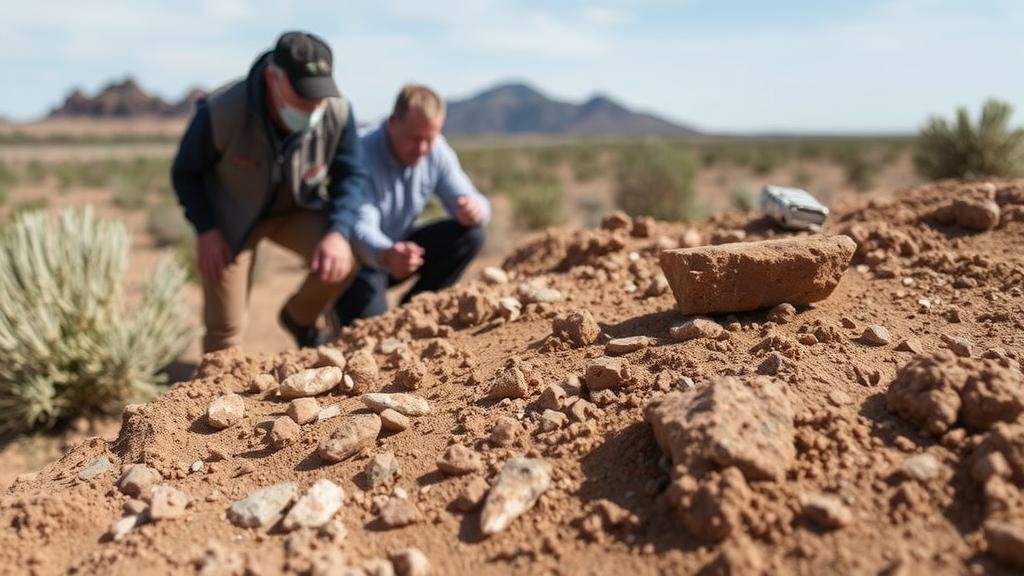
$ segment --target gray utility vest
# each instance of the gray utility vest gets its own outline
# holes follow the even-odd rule
[[[256,73],[215,91],[207,97],[215,149],[220,155],[220,160],[206,176],[206,187],[217,225],[236,254],[242,249],[252,228],[266,212],[279,192],[291,195],[299,207],[315,210],[325,210],[327,199],[328,172],[342,133],[348,119],[348,102],[342,97],[330,98],[322,119],[318,125],[301,133],[291,135],[282,142],[278,142],[269,118],[263,110],[259,110],[248,92],[256,87],[248,85],[251,81],[263,82],[263,73]]]

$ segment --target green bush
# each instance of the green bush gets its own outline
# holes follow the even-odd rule
[[[996,100],[989,100],[984,104],[977,125],[972,122],[968,110],[964,107],[958,108],[954,123],[940,117],[931,117],[922,129],[918,139],[914,159],[918,171],[922,176],[933,179],[957,178],[1012,177],[1021,175],[1024,168],[1024,129],[1011,129],[1009,125],[1012,109],[1009,104]]]
[[[529,230],[536,230],[558,225],[564,223],[566,219],[565,201],[564,190],[559,186],[554,184],[536,183],[520,188],[510,196],[514,221],[517,226]]]
[[[153,397],[166,377],[158,372],[184,350],[193,335],[187,308],[181,294],[186,272],[169,257],[162,260],[143,287],[137,305],[129,309],[125,302],[124,277],[128,262],[130,236],[123,223],[95,219],[92,210],[88,208],[62,211],[56,218],[39,211],[19,215],[0,235],[0,368],[0,432],[15,433],[49,426],[79,415],[117,412],[125,403]]]
[[[634,146],[623,151],[617,164],[615,178],[616,182],[615,197],[618,207],[634,216],[645,215],[664,220],[679,220],[689,218],[695,214],[696,204],[694,181],[696,166],[693,150],[674,148],[661,141]]]

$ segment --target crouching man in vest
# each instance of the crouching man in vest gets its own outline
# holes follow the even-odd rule
[[[355,248],[364,264],[350,287],[335,304],[338,325],[345,326],[355,319],[379,315],[387,310],[386,290],[415,274],[418,278],[400,300],[404,303],[420,292],[440,290],[456,282],[472,259],[479,253],[484,241],[484,225],[489,221],[491,208],[488,200],[477,190],[461,167],[456,154],[440,133],[444,122],[444,103],[432,89],[420,85],[409,85],[403,88],[388,119],[362,136],[361,140],[369,178],[365,201],[361,206],[353,237]],[[416,222],[430,198],[435,193],[450,218],[420,225]]]
[[[274,49],[258,57],[247,76],[213,92],[200,103],[182,139],[172,169],[172,182],[184,211],[197,233],[197,260],[204,292],[205,352],[241,345],[255,249],[260,239],[268,239],[306,258],[311,271],[279,312],[279,321],[302,347],[317,346],[323,339],[316,325],[318,318],[347,286],[358,268],[349,240],[363,196],[365,173],[354,117],[348,102],[340,94],[332,78],[332,55],[329,46],[318,37],[300,32],[282,34]]]

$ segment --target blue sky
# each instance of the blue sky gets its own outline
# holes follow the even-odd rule
[[[875,0],[838,2],[783,0],[674,0],[537,1],[491,0],[375,0],[371,2],[208,0],[151,1],[135,0],[7,2],[0,25],[0,62],[7,78],[0,96],[0,114],[22,120],[42,115],[76,85],[91,93],[110,80],[132,74],[146,88],[175,99],[191,84],[211,88],[245,72],[256,54],[270,46],[283,29],[307,29],[326,37],[334,46],[338,84],[351,98],[360,121],[385,116],[399,86],[408,80],[429,83],[446,96],[462,97],[505,79],[526,80],[557,99],[581,100],[599,91],[631,106],[714,131],[911,131],[931,113],[949,114],[958,104],[976,108],[992,95],[1024,107],[1024,74],[1018,60],[1024,52],[1024,2],[1009,0]]]

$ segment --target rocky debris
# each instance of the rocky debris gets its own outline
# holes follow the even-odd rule
[[[264,373],[256,375],[252,378],[248,389],[250,393],[256,394],[265,392],[278,386],[278,381],[272,374]]]
[[[268,441],[273,449],[279,450],[293,443],[301,437],[301,430],[298,424],[290,416],[283,416],[275,419],[272,424],[268,434]]]
[[[497,313],[500,317],[509,322],[515,321],[520,317],[522,310],[522,305],[519,300],[513,297],[503,297],[498,299]]]
[[[747,311],[786,303],[804,305],[827,298],[844,275],[856,248],[856,243],[846,235],[828,237],[818,236],[780,239],[663,251],[660,255],[661,266],[671,287],[680,311],[685,315]]]
[[[706,318],[698,317],[693,318],[678,326],[671,327],[669,333],[671,338],[678,341],[684,341],[703,338],[712,339],[721,339],[728,338],[728,333],[721,325],[714,321]]]
[[[748,480],[778,480],[785,477],[785,473],[795,458],[793,411],[782,383],[758,377],[745,382],[733,377],[722,377],[697,386],[693,391],[676,391],[654,399],[646,409],[645,419],[650,423],[659,446],[669,455],[676,466],[682,466],[696,474],[704,470],[736,466]]]
[[[425,398],[409,393],[369,393],[362,396],[360,399],[370,410],[379,413],[389,408],[406,416],[423,416],[431,412],[430,404]]]
[[[983,528],[986,545],[989,553],[1000,561],[1017,568],[1024,569],[1024,527],[1010,523],[993,520],[984,522]]]
[[[153,521],[179,518],[185,515],[187,507],[192,500],[189,494],[185,492],[168,485],[156,485],[152,487],[150,495],[150,505],[148,511],[148,517]]]
[[[565,413],[555,410],[545,409],[540,416],[539,422],[540,430],[543,432],[551,432],[562,428],[568,421],[568,417]]]
[[[627,354],[648,347],[651,343],[651,339],[645,336],[633,336],[628,337],[612,339],[605,345],[605,354],[611,356],[615,356]]]
[[[394,382],[399,387],[408,390],[417,390],[424,387],[428,387],[434,384],[433,377],[421,361],[413,359],[412,361],[406,363],[396,371]]]
[[[350,377],[353,385],[352,394],[365,394],[379,388],[379,369],[375,359],[370,351],[365,349],[360,349],[351,355],[348,361],[346,376]]]
[[[344,491],[335,483],[326,479],[319,479],[294,504],[282,521],[282,527],[287,530],[294,530],[300,528],[318,528],[326,525],[341,507],[344,500]]]
[[[489,438],[492,443],[498,446],[510,446],[525,435],[525,430],[517,419],[504,415],[497,418],[491,430]]]
[[[872,346],[885,346],[891,343],[891,336],[888,329],[880,325],[870,325],[865,329],[861,335],[860,340],[863,343]]]
[[[292,399],[285,413],[297,424],[306,424],[316,421],[321,411],[321,407],[315,398],[307,397]]]
[[[479,454],[475,451],[467,447],[460,444],[453,444],[447,448],[437,460],[437,466],[440,471],[446,475],[451,476],[465,475],[480,470],[483,466],[483,462]]]
[[[391,356],[390,355],[401,349],[405,349],[405,344],[399,339],[392,337],[382,339],[378,346],[378,351],[382,354]]]
[[[951,201],[951,214],[956,225],[963,228],[980,231],[986,231],[992,229],[999,225],[1001,213],[999,205],[992,199],[958,198]]]
[[[487,266],[481,272],[481,278],[487,283],[493,285],[500,285],[508,283],[509,280],[508,275],[503,269],[492,266]]]
[[[379,413],[382,423],[383,430],[390,432],[399,432],[408,429],[411,425],[409,418],[396,410],[390,408],[386,408]]]
[[[993,476],[997,476],[1010,479],[1019,486],[1024,484],[1024,423],[1020,422],[1013,423],[997,423],[993,425],[991,431],[985,435],[974,456],[975,462],[972,468],[972,475],[982,481],[986,481]]]
[[[402,497],[392,496],[379,507],[379,520],[382,527],[386,529],[391,529],[406,526],[418,522],[421,517],[420,513],[417,507],[407,499]]]
[[[800,501],[802,512],[808,519],[821,528],[830,530],[839,528],[849,525],[853,520],[853,515],[837,496],[826,494],[808,494],[801,496]]]
[[[338,416],[341,414],[341,407],[338,404],[322,407],[315,421],[319,423],[323,422]]]
[[[566,411],[573,421],[578,422],[585,422],[593,418],[597,418],[601,413],[600,409],[592,403],[583,399],[578,399],[567,406]],[[555,414],[561,414],[565,417],[565,414],[556,412]],[[564,419],[560,421],[564,422]]]
[[[128,514],[113,522],[107,533],[110,539],[115,542],[120,540],[136,527],[146,523],[146,516],[140,512],[136,514]]]
[[[228,510],[228,519],[238,527],[259,527],[269,525],[293,500],[299,486],[294,482],[284,482],[253,491],[244,498],[234,502]]]
[[[237,394],[232,393],[221,396],[213,400],[208,406],[206,417],[210,426],[219,429],[225,429],[232,426],[240,421],[244,415],[245,406],[243,398]]]
[[[523,398],[527,396],[529,392],[529,385],[526,377],[518,361],[513,360],[507,363],[496,371],[489,389],[486,396],[490,399],[499,400],[505,398]]]
[[[320,440],[317,452],[320,457],[326,461],[332,463],[342,461],[363,451],[373,445],[381,429],[382,424],[381,419],[377,414],[352,414],[342,418],[334,432],[330,435]]]
[[[940,476],[943,466],[933,455],[926,453],[911,456],[904,461],[900,466],[900,471],[902,475],[913,480],[924,483],[928,482]]]
[[[316,348],[317,356],[316,367],[327,367],[332,366],[344,370],[346,366],[346,360],[341,350],[333,347],[324,345]]]
[[[394,566],[394,570],[397,576],[428,576],[432,570],[431,564],[425,554],[417,548],[406,548],[389,554],[389,558]]]
[[[959,357],[968,358],[973,357],[973,344],[969,339],[962,337],[954,336],[942,333],[941,338],[943,345]]]
[[[124,469],[118,483],[118,487],[121,492],[133,498],[140,498],[147,497],[153,485],[162,480],[160,473],[144,464],[133,464]]]
[[[942,350],[930,355],[916,355],[899,370],[887,393],[886,399],[889,409],[934,435],[942,435],[959,421],[971,430],[986,430],[997,422],[1012,422],[1024,411],[1024,378],[1018,370],[1009,368],[992,359],[958,358],[948,351]]]
[[[601,229],[612,231],[631,228],[632,224],[632,220],[625,212],[616,210],[607,214],[602,218],[601,225]]]
[[[768,320],[777,324],[786,324],[794,320],[797,312],[795,307],[791,304],[787,302],[783,302],[773,307],[767,314],[767,320]]]
[[[565,403],[567,394],[563,387],[557,384],[550,384],[544,388],[540,395],[538,402],[541,408],[553,410],[561,410]]]
[[[457,317],[458,322],[463,326],[477,326],[489,320],[493,315],[497,306],[497,301],[495,297],[489,294],[470,288],[459,296],[457,306],[458,306]]]
[[[464,513],[468,513],[477,509],[482,503],[490,487],[485,479],[479,476],[473,476],[460,491],[452,504],[455,509]]]
[[[742,513],[749,508],[751,493],[742,473],[733,466],[720,471],[714,471],[707,473],[699,484],[691,476],[682,476],[673,483],[668,492],[669,500],[678,510],[683,524],[691,534],[704,541],[717,542],[739,531],[743,525]]]
[[[302,370],[284,379],[278,389],[278,395],[282,398],[288,400],[303,397],[311,397],[323,394],[332,390],[342,383],[345,373],[343,369],[336,366],[326,366],[328,367],[312,368]]]
[[[900,341],[896,346],[896,350],[900,351],[909,352],[915,354],[921,354],[924,352],[924,348],[920,340],[916,338],[907,338]]]
[[[517,295],[522,303],[526,304],[549,303],[562,302],[565,298],[564,294],[559,290],[549,287],[546,280],[542,278],[535,278],[529,281],[521,283],[517,288]]]
[[[487,495],[480,516],[481,530],[484,535],[492,535],[502,531],[514,520],[534,506],[540,496],[551,486],[552,466],[544,460],[517,456],[509,459],[504,465]]]
[[[555,317],[552,321],[552,334],[557,338],[563,339],[575,347],[587,346],[594,343],[601,334],[601,329],[593,315],[590,311],[584,309],[561,316]]]
[[[605,356],[596,358],[588,363],[585,374],[585,382],[588,389],[593,392],[608,389],[616,389],[628,384],[632,378],[632,373],[630,364],[627,360],[622,358]]]
[[[364,470],[364,474],[370,487],[374,487],[390,483],[395,476],[400,474],[400,466],[393,452],[383,452],[375,455],[368,460]]]
[[[81,480],[88,480],[100,475],[108,470],[112,465],[109,459],[106,455],[102,455],[89,462],[82,468],[78,474],[78,478]]]

